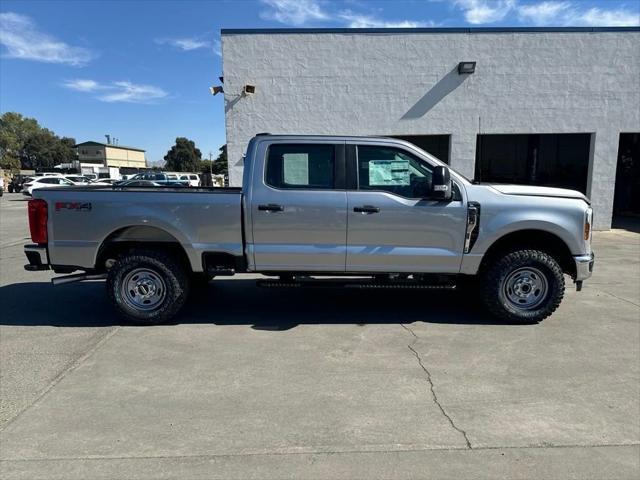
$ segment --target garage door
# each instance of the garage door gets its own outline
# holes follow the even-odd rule
[[[579,133],[577,134],[492,134],[478,135],[477,139],[475,179],[483,182],[512,183],[569,188],[586,193],[590,150],[591,133]]]

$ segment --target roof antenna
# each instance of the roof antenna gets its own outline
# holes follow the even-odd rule
[[[111,138],[109,134],[105,134],[105,135],[107,142],[108,145],[111,144]]]

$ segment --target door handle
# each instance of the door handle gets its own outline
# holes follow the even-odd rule
[[[274,204],[269,204],[263,205],[265,204],[261,205],[258,205],[258,210],[260,211],[279,212],[284,211],[284,207],[282,205]]]
[[[369,205],[363,205],[365,206],[355,207],[354,206],[353,211],[357,213],[363,213],[368,214],[381,212],[379,207],[377,207]]]

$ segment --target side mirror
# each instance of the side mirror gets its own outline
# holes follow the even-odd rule
[[[445,166],[438,166],[434,168],[432,176],[432,187],[431,198],[438,200],[447,201],[452,200],[452,187],[449,169]]]

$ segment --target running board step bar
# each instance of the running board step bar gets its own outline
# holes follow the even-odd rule
[[[205,270],[207,274],[213,276],[234,276],[235,274],[235,269],[231,268],[221,267],[209,267]]]
[[[299,287],[332,288],[341,287],[363,289],[412,289],[435,290],[456,290],[456,284],[429,284],[407,281],[389,282],[353,280],[326,279],[328,280],[295,280],[291,281],[271,280],[256,280],[257,286],[264,288],[301,288]]]
[[[103,280],[107,278],[107,274],[91,274],[81,273],[60,277],[56,277],[51,279],[52,284],[55,286],[83,281],[90,280]]]

